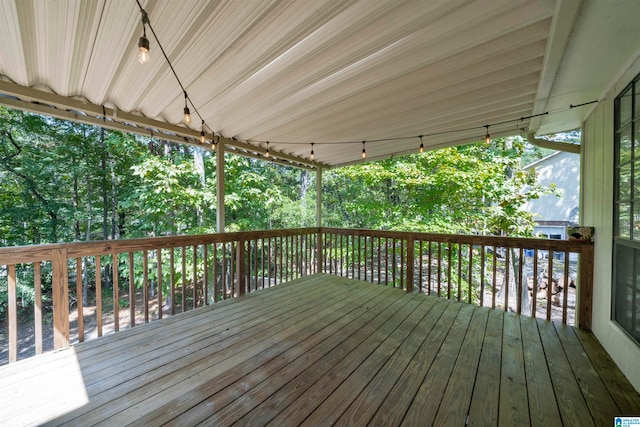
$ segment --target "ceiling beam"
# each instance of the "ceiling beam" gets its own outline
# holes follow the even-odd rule
[[[211,150],[213,145],[199,143],[200,131],[176,125],[75,99],[26,87],[0,80],[0,104],[12,108],[50,116],[60,119],[73,121],[85,124],[99,126],[115,130],[161,139]],[[215,134],[215,142],[224,142],[226,149],[231,152],[242,156],[254,158],[303,169],[314,170],[325,165],[276,150],[270,149],[271,158],[267,160],[264,155],[266,150],[259,146]],[[212,142],[214,135],[205,133],[207,140]]]
[[[577,154],[580,154],[581,150],[581,144],[576,144],[564,142],[548,140],[535,138],[534,134],[530,133],[527,135],[527,139],[530,144],[544,148]]]

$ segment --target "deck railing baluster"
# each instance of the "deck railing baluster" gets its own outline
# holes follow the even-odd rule
[[[156,249],[157,265],[156,269],[157,269],[157,293],[158,315],[158,319],[163,319],[163,291],[162,268],[162,252],[160,248]]]
[[[42,283],[41,278],[41,265],[40,261],[34,262],[34,318],[35,340],[35,354],[41,354],[43,350],[43,336],[42,313],[42,304],[41,287]]]
[[[32,257],[27,249],[21,249],[19,258],[0,247],[0,268],[7,268],[7,281],[13,281],[6,298],[13,301],[9,305],[9,342],[17,335],[17,323],[10,321],[19,307],[16,303],[17,281],[22,280],[24,269],[32,268],[36,299],[34,313],[36,353],[42,353],[42,297],[38,293],[42,285],[40,262],[51,262],[54,339],[56,349],[69,345],[69,267],[75,263],[75,295],[77,299],[73,314],[78,316],[77,341],[87,340],[89,331],[83,320],[85,290],[83,276],[91,277],[95,267],[95,306],[97,336],[103,335],[102,302],[102,278],[110,279],[113,302],[108,332],[120,330],[120,262],[126,263],[129,302],[127,327],[136,327],[136,313],[143,314],[147,322],[190,309],[318,272],[323,272],[401,288],[409,292],[415,290],[484,306],[498,307],[534,316],[546,310],[546,318],[568,322],[576,318],[581,327],[588,328],[590,323],[590,300],[592,292],[593,245],[589,243],[501,237],[462,236],[385,231],[315,228],[309,229],[262,231],[115,241],[40,246]],[[142,274],[142,308],[136,308],[135,274]],[[573,314],[570,284],[575,273],[579,287],[576,293],[578,312]],[[153,303],[158,305],[157,315],[150,315],[150,291],[157,290]],[[548,275],[546,293],[540,287],[541,270]],[[565,259],[555,278],[554,270],[556,255]],[[540,268],[538,256],[548,254],[546,269]],[[163,271],[169,267],[167,291],[163,288]],[[538,304],[538,293],[546,303],[545,307]],[[164,249],[169,251],[168,261],[162,258]],[[178,269],[181,274],[179,284],[175,275]],[[553,286],[557,280],[563,280],[561,286]],[[167,313],[163,310],[166,292]],[[135,266],[141,256],[143,266]],[[111,271],[101,271],[104,263]]]
[[[148,266],[148,253],[145,249],[143,252],[143,299],[144,315],[144,319],[145,323],[149,323],[150,319],[149,306],[149,289]]]
[[[82,259],[78,257],[76,260],[76,299],[77,321],[77,328],[78,342],[84,342],[84,327],[83,304],[83,287],[82,276],[83,272],[82,265]]]
[[[17,308],[17,291],[16,268],[15,264],[10,264],[8,267],[8,321],[9,333],[8,331],[9,339],[9,362],[12,363],[17,361],[18,347],[18,331]]]

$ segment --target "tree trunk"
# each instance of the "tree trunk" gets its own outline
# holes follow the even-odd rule
[[[206,178],[205,167],[204,163],[203,150],[196,148],[193,151],[194,166],[198,172],[200,178],[200,182],[202,189],[206,188]],[[203,226],[205,222],[204,219],[204,210],[201,203],[196,206],[197,222],[198,226]]]
[[[508,271],[509,280],[506,284],[506,270],[502,281],[502,285],[497,297],[500,302],[504,302],[506,289],[508,289],[508,297],[507,305],[510,311],[517,312],[518,286],[519,279],[520,263],[522,263],[522,282],[520,285],[521,307],[521,313],[530,314],[531,310],[531,303],[528,292],[527,281],[528,274],[524,257],[521,258],[514,248],[508,248],[509,253],[508,262],[505,266]]]

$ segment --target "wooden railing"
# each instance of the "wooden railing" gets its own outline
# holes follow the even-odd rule
[[[351,230],[323,228],[321,268],[323,272],[434,295],[441,297],[558,321],[591,329],[591,305],[593,282],[593,242],[466,235],[454,235],[363,230]]]
[[[254,290],[276,285],[317,271],[316,253],[318,228],[201,235],[0,248],[0,281],[6,280],[6,329],[8,352],[4,361],[15,362],[20,352],[28,355],[41,353],[46,350],[67,347],[72,343],[103,335],[241,295]],[[24,309],[18,319],[20,289],[33,291],[33,316],[31,322],[24,318]],[[42,288],[52,291],[43,295]],[[51,315],[50,321],[42,320]]]
[[[0,298],[7,313],[4,323],[4,362],[9,362],[138,325],[292,280],[305,275],[322,272],[467,302],[565,322],[590,329],[593,258],[593,244],[586,242],[492,237],[323,228],[247,232],[0,248],[0,287],[8,290]],[[25,317],[25,306],[34,306],[30,319]],[[24,296],[31,291],[32,305]]]

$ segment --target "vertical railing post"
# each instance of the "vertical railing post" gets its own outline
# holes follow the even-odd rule
[[[69,320],[68,283],[68,276],[67,251],[64,247],[52,250],[52,292],[53,314],[54,342],[54,349],[58,349],[68,347],[70,343]]]
[[[578,296],[578,306],[576,311],[578,327],[582,329],[591,330],[592,315],[593,283],[594,245],[590,244],[582,247],[580,256],[578,269],[579,273],[577,286]]]
[[[236,251],[237,291],[237,295],[241,296],[245,294],[245,242],[244,237],[240,237],[236,247]]]
[[[414,268],[414,239],[412,234],[407,237],[406,270],[406,292],[413,292]]]
[[[324,273],[324,269],[323,242],[323,238],[324,234],[322,228],[318,228],[316,243],[316,252],[317,250],[316,259],[317,263],[316,272],[319,273]]]
[[[9,329],[8,333],[9,337],[9,363],[17,362],[18,346],[17,308],[17,283],[16,268],[14,264],[8,265],[8,325]]]

